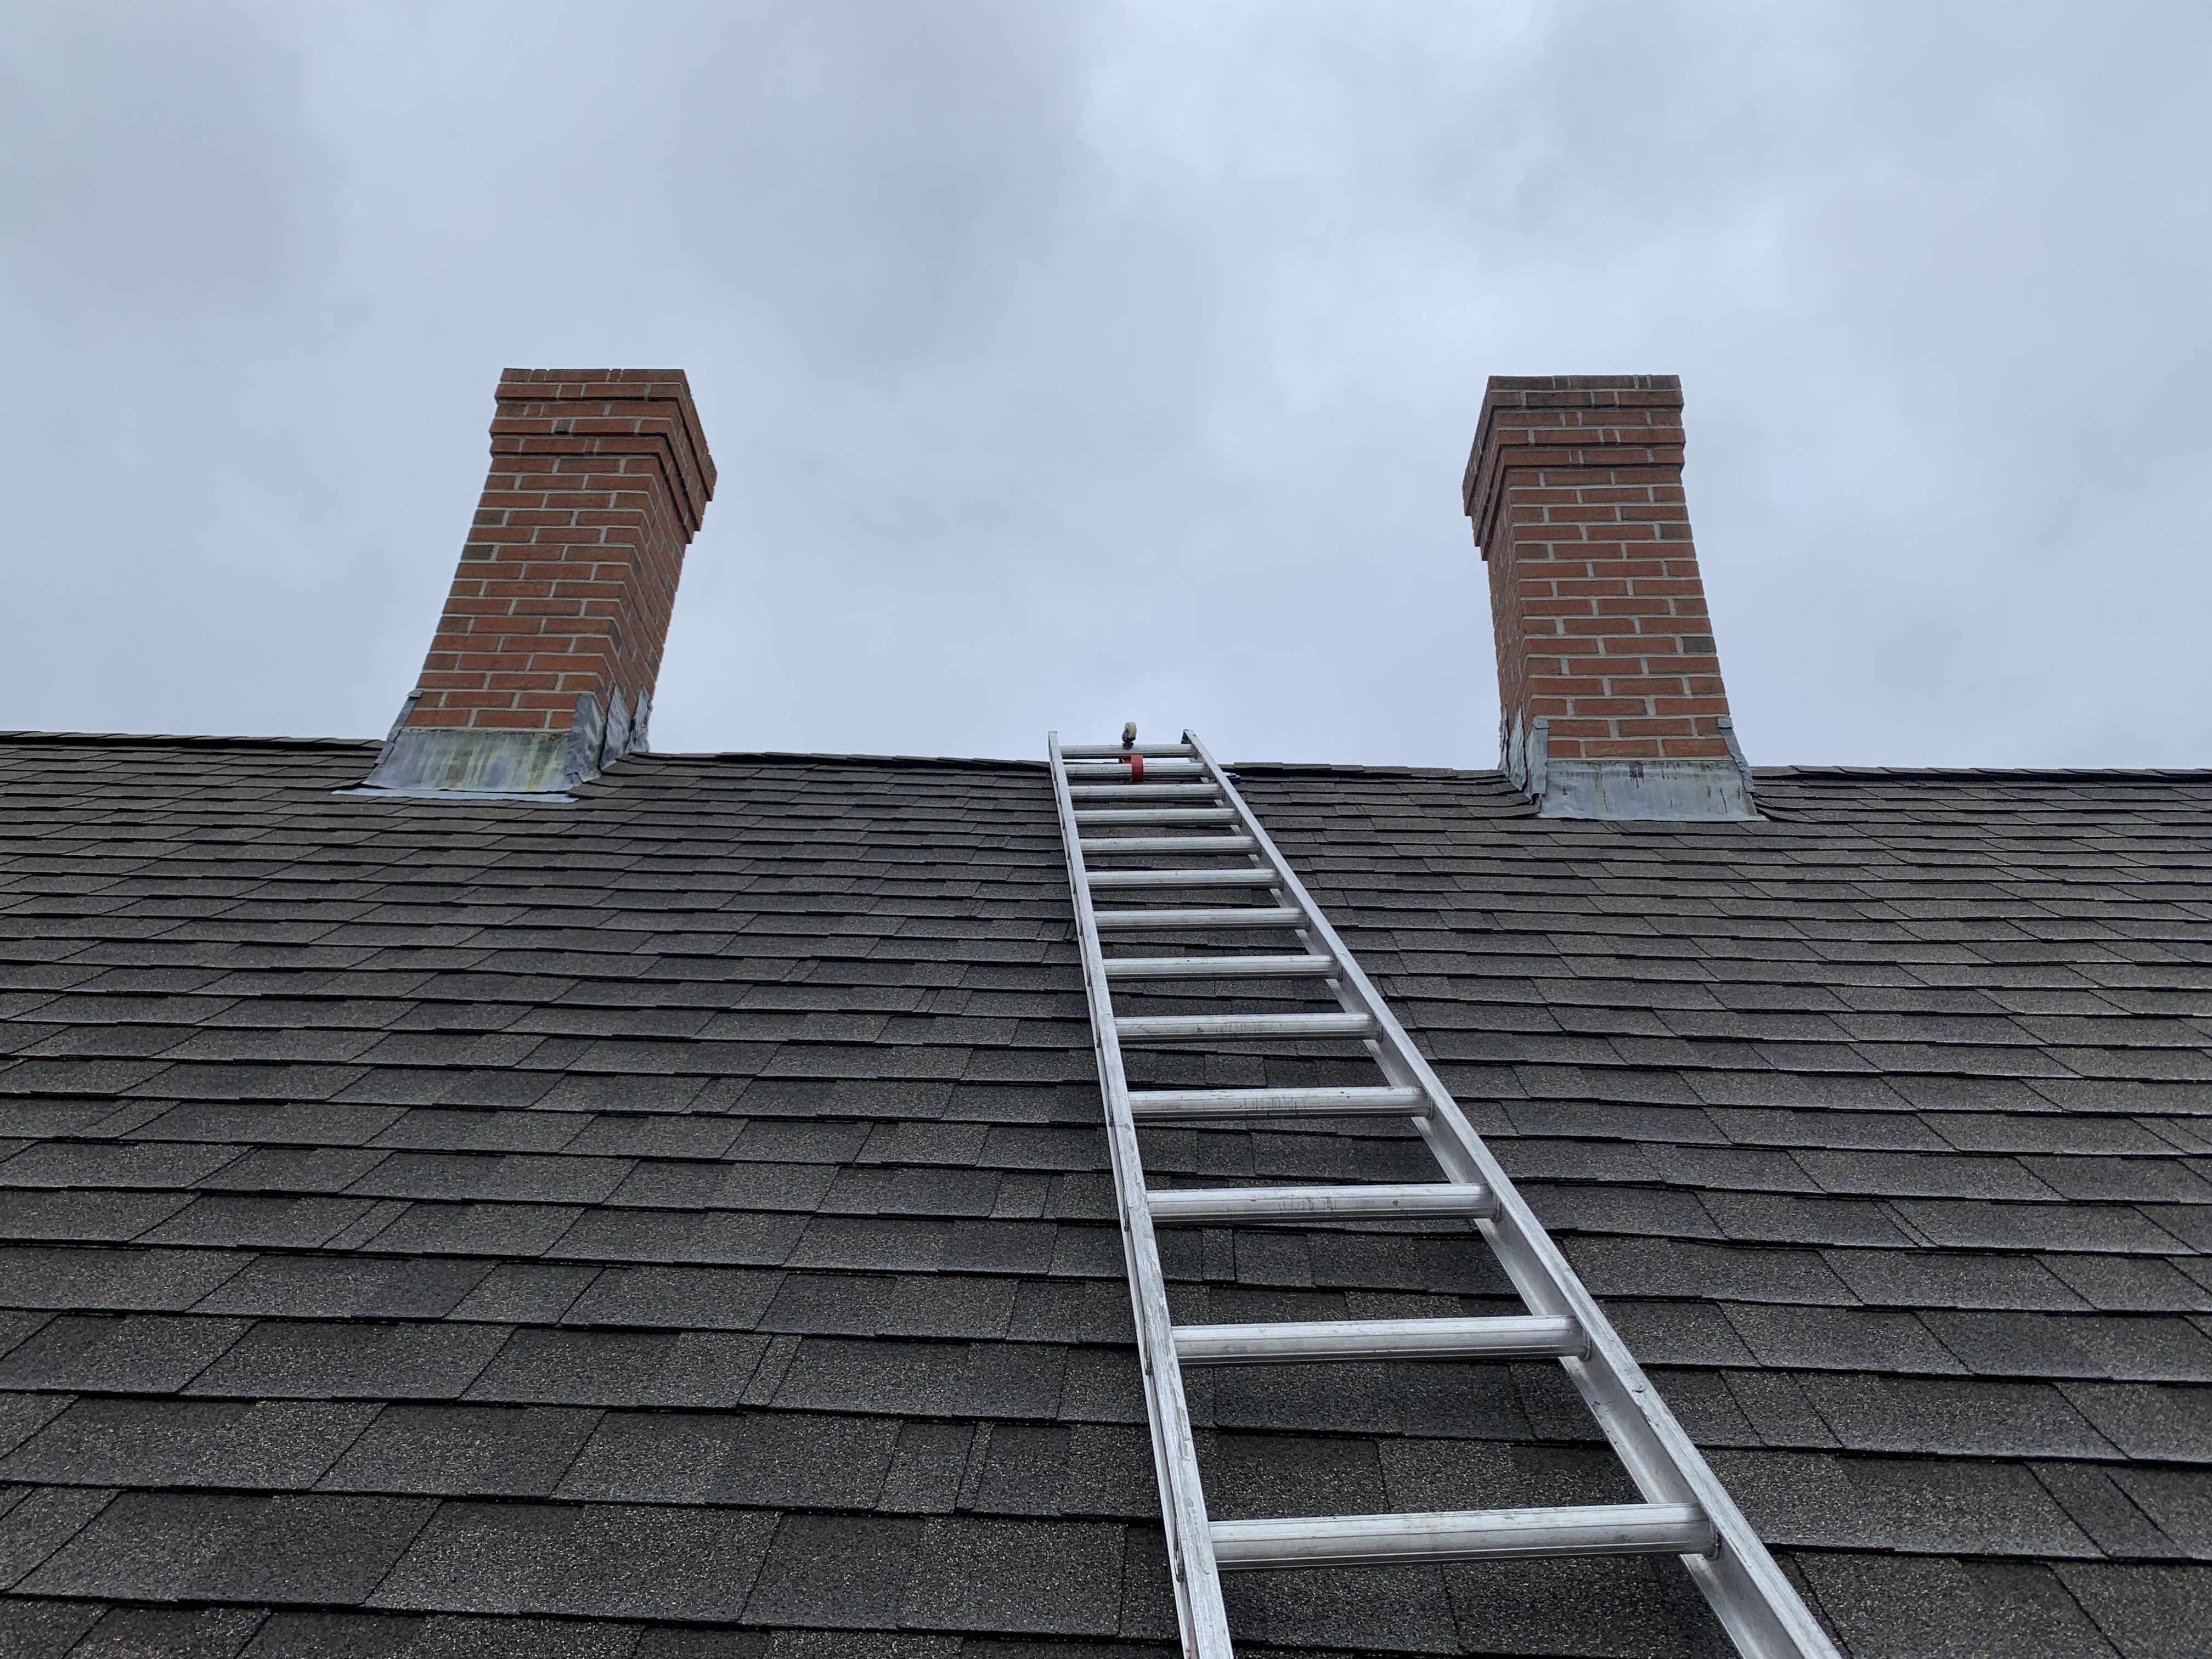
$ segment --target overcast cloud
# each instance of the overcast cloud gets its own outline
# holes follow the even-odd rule
[[[1456,489],[1486,374],[1672,371],[1686,384],[1692,508],[1737,722],[1756,763],[2210,765],[2207,454],[2212,454],[2212,9],[2200,4],[1681,4],[783,0],[772,3],[13,3],[0,44],[0,726],[380,736],[416,674],[483,477],[491,388],[501,366],[681,366],[690,373],[722,481],[689,560],[654,714],[658,748],[1038,755],[1043,735],[1197,726],[1223,751],[1254,757],[1492,766],[1496,714],[1486,594]]]

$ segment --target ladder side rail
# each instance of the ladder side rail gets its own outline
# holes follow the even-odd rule
[[[1167,1541],[1167,1551],[1186,1659],[1234,1659],[1164,1285],[1097,930],[1094,921],[1067,775],[1055,732],[1048,738],[1055,804],[1065,848],[1097,1067],[1107,1119],[1108,1138]]]
[[[1220,765],[1194,732],[1184,737],[1264,859],[1279,874],[1281,897],[1305,915],[1309,950],[1333,956],[1342,969],[1338,993],[1347,1011],[1364,1012],[1376,1020],[1380,1036],[1370,1044],[1390,1084],[1420,1087],[1431,1109],[1416,1123],[1450,1177],[1487,1186],[1498,1200],[1496,1214],[1477,1224],[1534,1314],[1575,1317],[1590,1341],[1590,1358],[1559,1361],[1644,1495],[1654,1503],[1696,1502],[1712,1521],[1720,1547],[1716,1555],[1680,1558],[1741,1651],[1751,1659],[1841,1659],[1836,1649],[1649,1380],[1596,1302],[1410,1038]]]

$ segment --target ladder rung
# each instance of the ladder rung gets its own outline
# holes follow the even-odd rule
[[[1479,1317],[1355,1320],[1176,1327],[1173,1334],[1177,1359],[1186,1364],[1287,1364],[1485,1357],[1498,1358],[1583,1355],[1589,1345],[1576,1321],[1562,1316],[1513,1316]]]
[[[1156,1224],[1169,1224],[1419,1217],[1486,1217],[1496,1212],[1495,1195],[1480,1183],[1425,1182],[1336,1187],[1264,1187],[1217,1189],[1157,1189],[1147,1194],[1148,1209]]]
[[[1127,757],[1133,749],[1116,744],[1061,745],[1060,752],[1064,759],[1108,759]],[[1164,757],[1187,758],[1193,757],[1195,751],[1187,744],[1137,744],[1133,750],[1149,760]]]
[[[1118,784],[1099,785],[1070,784],[1070,797],[1139,801],[1204,799],[1218,799],[1218,790],[1211,783],[1182,783],[1139,784],[1125,782]]]
[[[1255,851],[1257,844],[1251,837],[1234,835],[1203,836],[1144,836],[1083,838],[1079,846],[1085,854],[1196,854],[1246,853]]]
[[[1130,769],[1126,762],[1068,765],[1066,769],[1070,780],[1128,779]],[[1164,779],[1201,777],[1206,775],[1204,767],[1194,761],[1163,761],[1157,767],[1149,764],[1144,769],[1148,778],[1156,772]]]
[[[1105,960],[1103,965],[1108,979],[1224,980],[1232,978],[1327,975],[1338,970],[1333,958],[1319,955],[1255,956],[1128,957]]]
[[[1340,1013],[1210,1015],[1121,1018],[1115,1020],[1116,1035],[1122,1042],[1218,1038],[1285,1037],[1362,1037],[1374,1035],[1378,1028],[1372,1018],[1364,1013]]]
[[[1079,826],[1158,824],[1168,825],[1235,823],[1237,815],[1230,808],[1162,808],[1124,811],[1098,810],[1075,812],[1074,818]]]
[[[1693,1505],[1643,1504],[1418,1514],[1377,1515],[1214,1522],[1210,1527],[1217,1563],[1223,1570],[1387,1565],[1396,1563],[1647,1553],[1710,1554],[1717,1546],[1714,1528],[1701,1510]]]
[[[1426,1116],[1424,1092],[1416,1087],[1339,1087],[1132,1091],[1128,1097],[1133,1117],[1177,1120],[1287,1115],[1310,1116],[1372,1115]]]
[[[1123,889],[1171,888],[1209,886],[1272,886],[1279,884],[1283,878],[1269,869],[1247,867],[1214,870],[1127,870],[1086,872],[1087,883],[1091,888]]]
[[[1248,908],[1211,909],[1134,908],[1093,911],[1094,924],[1102,931],[1125,930],[1197,930],[1297,927],[1306,925],[1304,914],[1296,908],[1253,905]]]

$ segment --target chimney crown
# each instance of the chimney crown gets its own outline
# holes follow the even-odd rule
[[[683,371],[509,369],[498,382],[489,477],[423,668],[367,785],[416,793],[558,794],[647,744],[647,725],[685,549],[701,523],[716,475]]]
[[[1675,819],[1752,817],[1748,775],[1736,747],[1682,490],[1681,389],[1677,376],[1495,376],[1489,380],[1462,495],[1489,571],[1500,690],[1502,765],[1548,816]]]

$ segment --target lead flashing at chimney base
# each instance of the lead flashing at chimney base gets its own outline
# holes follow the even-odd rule
[[[1501,767],[1547,817],[1620,820],[1722,821],[1755,819],[1749,771],[1736,744],[1709,621],[1680,481],[1683,436],[1676,376],[1544,376],[1491,378],[1463,485],[1463,501],[1489,573],[1499,682]]]
[[[626,755],[646,750],[653,695],[684,553],[714,489],[715,472],[682,371],[507,369],[499,385],[487,484],[416,690],[410,694],[363,789],[403,795],[557,799]]]

